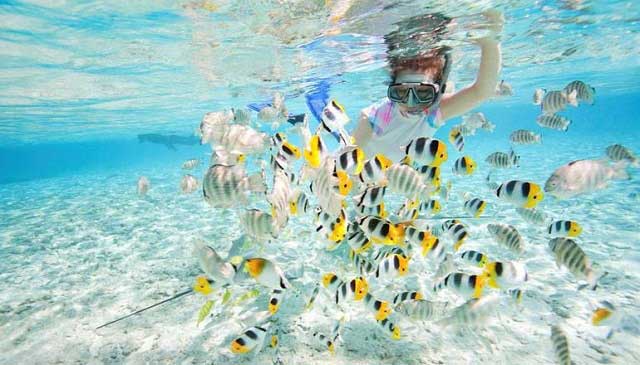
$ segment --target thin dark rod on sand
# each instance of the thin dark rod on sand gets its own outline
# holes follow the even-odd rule
[[[188,294],[193,293],[193,289],[191,288],[183,292],[177,294],[171,297],[141,309],[127,315],[114,320],[104,324],[96,328],[96,330],[110,325],[130,317],[141,313],[155,307],[174,300],[184,296]]]

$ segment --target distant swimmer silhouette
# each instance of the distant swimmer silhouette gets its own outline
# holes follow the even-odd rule
[[[175,145],[199,145],[200,143],[199,139],[195,136],[164,135],[163,135],[153,133],[155,134],[140,134],[137,136],[140,143],[145,142],[154,143],[163,145],[169,149],[175,151],[176,149]]]

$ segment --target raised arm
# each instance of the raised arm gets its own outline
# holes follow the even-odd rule
[[[488,37],[476,41],[481,47],[481,59],[477,78],[473,84],[454,94],[443,97],[441,105],[442,120],[450,119],[465,113],[474,108],[486,100],[495,95],[495,89],[497,84],[501,66],[501,54],[499,42],[493,38]]]

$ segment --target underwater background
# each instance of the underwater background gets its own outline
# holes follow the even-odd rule
[[[578,290],[572,275],[559,270],[548,251],[546,230],[527,225],[512,207],[499,204],[486,186],[487,154],[510,149],[509,134],[516,129],[530,129],[542,134],[542,144],[516,146],[521,166],[491,174],[495,182],[521,178],[542,184],[556,168],[576,159],[603,159],[607,145],[619,143],[637,153],[640,149],[640,6],[634,1],[362,1],[352,6],[338,23],[328,22],[331,1],[206,1],[74,2],[54,1],[0,1],[0,334],[0,363],[168,363],[221,364],[264,363],[401,364],[554,363],[549,324],[560,321],[567,335],[574,363],[640,364],[640,302],[637,295],[640,288],[640,185],[637,168],[628,169],[632,179],[612,182],[607,189],[561,201],[548,196],[538,207],[551,216],[579,221],[583,229],[579,242],[600,271],[607,272],[596,291]],[[305,313],[303,297],[293,296],[282,307],[279,345],[256,354],[237,356],[228,351],[229,341],[248,325],[242,319],[269,297],[268,290],[249,300],[252,305],[217,306],[205,324],[195,325],[204,298],[195,294],[102,329],[96,326],[190,288],[201,271],[191,251],[196,238],[225,253],[243,233],[237,211],[209,207],[200,192],[181,193],[182,162],[196,157],[201,163],[189,173],[202,180],[212,151],[193,134],[205,113],[270,101],[274,91],[283,93],[290,114],[308,113],[304,95],[320,85],[329,85],[331,98],[341,101],[352,121],[347,128],[353,131],[361,109],[386,96],[387,76],[383,35],[394,29],[394,23],[415,14],[440,12],[472,25],[476,15],[492,7],[503,12],[506,20],[501,37],[503,64],[500,78],[512,84],[514,95],[491,100],[476,109],[497,126],[493,132],[481,131],[465,139],[465,152],[478,161],[478,172],[467,178],[453,177],[450,167],[459,154],[452,149],[441,180],[454,182],[444,213],[463,215],[461,193],[480,192],[491,202],[484,215],[517,226],[530,248],[525,259],[531,280],[520,307],[507,307],[481,331],[441,329],[426,322],[403,321],[403,338],[394,342],[362,311],[350,310],[334,355],[317,348],[309,334],[318,330],[329,332],[339,315],[330,300]],[[344,249],[328,252],[311,219],[293,218],[279,237],[262,248],[262,256],[272,258],[306,295],[324,271],[349,269]],[[595,104],[570,107],[560,113],[572,121],[568,132],[543,129],[535,123],[541,107],[531,103],[535,88],[558,90],[573,80],[581,80],[596,88]],[[478,47],[468,42],[469,26],[450,36],[454,62],[450,77],[457,90],[474,81],[479,60]],[[621,327],[607,340],[607,330],[591,325],[592,302],[612,301],[624,316]],[[491,256],[500,252],[485,229],[490,220],[469,220],[470,239],[464,247],[486,250]],[[139,176],[147,176],[152,186],[144,198],[135,193]],[[173,144],[149,142],[139,135],[178,136]],[[446,141],[451,127],[462,120],[454,117],[434,136]],[[277,131],[267,122],[260,128],[269,134]]]

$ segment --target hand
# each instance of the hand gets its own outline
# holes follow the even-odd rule
[[[483,12],[482,15],[484,18],[485,22],[476,26],[475,29],[477,30],[481,29],[487,31],[480,37],[476,38],[470,37],[472,41],[482,46],[483,45],[494,44],[499,43],[499,39],[505,22],[505,19],[502,12],[496,9],[490,9]]]

